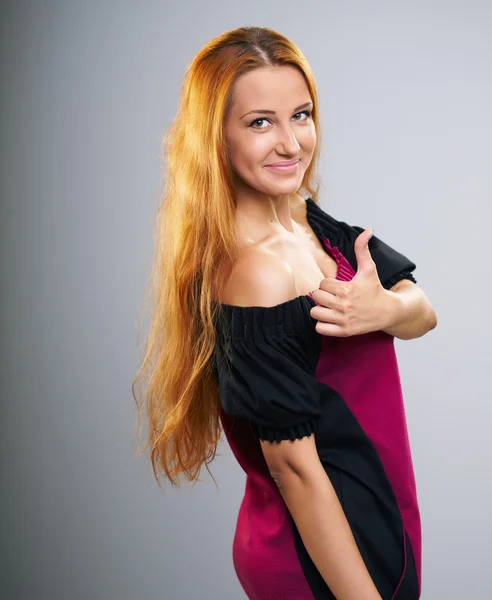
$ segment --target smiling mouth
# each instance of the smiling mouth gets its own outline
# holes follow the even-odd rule
[[[294,173],[298,170],[299,160],[293,162],[273,163],[275,164],[265,165],[265,167],[274,172],[281,173]]]
[[[292,167],[296,165],[301,160],[299,159],[293,159],[295,160],[285,161],[281,161],[274,163],[266,165],[264,166],[271,167],[276,167],[274,168],[281,167]]]

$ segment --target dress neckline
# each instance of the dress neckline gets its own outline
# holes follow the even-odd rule
[[[337,262],[337,268],[336,279],[345,274],[348,269],[341,269],[341,260],[343,257],[336,246],[331,243],[338,239],[330,240],[320,223],[319,219],[325,217],[324,212],[311,197],[305,198],[306,212],[306,221],[327,253]],[[248,311],[252,309],[258,313],[258,310],[265,311],[276,309],[278,310],[288,308],[292,305],[306,302],[313,307],[318,304],[312,297],[311,293],[299,295],[283,302],[268,306],[254,305],[245,306],[214,302],[228,312],[238,308],[242,311]]]

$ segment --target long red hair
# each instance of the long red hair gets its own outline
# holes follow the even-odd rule
[[[163,138],[162,147],[165,168],[164,187],[156,215],[155,254],[146,291],[150,298],[150,319],[143,360],[132,385],[132,393],[138,409],[137,427],[140,434],[143,413],[147,418],[145,451],[148,447],[154,475],[160,486],[159,473],[163,472],[173,486],[179,486],[181,474],[189,481],[197,481],[203,464],[211,474],[208,465],[214,458],[221,435],[220,404],[212,369],[212,362],[215,343],[214,322],[216,303],[225,282],[224,277],[239,255],[239,247],[235,237],[235,195],[233,174],[226,151],[223,123],[231,102],[231,91],[237,77],[259,67],[287,65],[296,66],[303,74],[313,102],[312,116],[317,132],[317,141],[312,160],[305,173],[301,189],[317,202],[318,186],[315,174],[319,155],[318,104],[315,80],[307,60],[296,45],[280,34],[268,28],[249,26],[228,31],[211,40],[195,56],[186,70],[176,116]]]

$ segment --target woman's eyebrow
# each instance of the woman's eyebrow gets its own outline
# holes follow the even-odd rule
[[[240,120],[249,114],[253,113],[266,114],[264,113],[271,114],[276,114],[275,111],[266,109],[257,109],[250,111],[245,114],[241,117],[240,116]],[[295,111],[297,111],[307,107],[313,104],[313,102],[309,101],[293,109]]]

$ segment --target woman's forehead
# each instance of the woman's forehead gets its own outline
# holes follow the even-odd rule
[[[260,111],[276,110],[276,107],[283,107],[287,104],[295,106],[311,100],[307,85],[302,74],[297,68],[288,66],[280,67],[262,67],[249,72],[239,77],[234,86],[232,99],[233,105],[237,111],[262,110]]]

